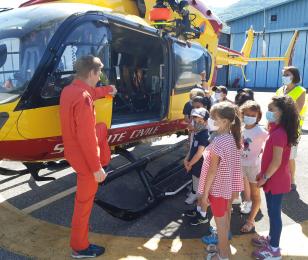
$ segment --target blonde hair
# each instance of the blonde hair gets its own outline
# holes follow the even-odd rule
[[[230,123],[230,129],[233,136],[235,140],[237,148],[241,150],[241,144],[242,140],[241,135],[241,121],[239,115],[239,110],[237,106],[227,101],[223,101],[225,102],[220,102],[216,104],[211,108],[211,112],[210,113],[211,115],[214,119],[218,117],[222,119],[227,119]]]
[[[100,71],[103,65],[100,59],[97,57],[90,55],[86,55],[88,56],[83,56],[78,59],[77,60],[74,65],[74,69],[76,72],[76,76],[79,77],[87,78],[90,72],[93,70],[96,72]]]
[[[203,90],[199,88],[193,88],[190,92],[190,97],[194,98],[194,97],[198,96],[205,97],[205,93],[204,90]]]
[[[261,120],[262,116],[262,113],[260,105],[255,101],[251,100],[246,101],[241,107],[240,105],[240,111],[242,115],[243,116],[245,112],[245,111],[249,110],[255,112],[259,113],[257,115],[257,119],[256,123],[257,123]]]

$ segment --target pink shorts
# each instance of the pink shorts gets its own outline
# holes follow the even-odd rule
[[[213,216],[216,217],[223,217],[228,210],[228,208],[229,200],[225,199],[221,197],[215,197],[211,195],[209,195],[209,199]]]

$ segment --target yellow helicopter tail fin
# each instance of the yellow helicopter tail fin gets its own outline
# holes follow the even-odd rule
[[[244,57],[245,58],[249,58],[251,53],[254,41],[254,32],[252,28],[250,28],[247,32],[247,36],[243,46],[240,52],[241,52]]]
[[[293,35],[287,50],[285,53],[284,58],[285,58],[284,62],[284,66],[290,66],[292,63],[292,59],[294,51],[294,48],[299,35],[299,31],[296,30]]]

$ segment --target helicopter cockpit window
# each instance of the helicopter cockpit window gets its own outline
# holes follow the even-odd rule
[[[48,78],[46,83],[41,92],[41,96],[45,99],[58,98],[63,88],[72,82],[75,73],[73,67],[76,60],[82,56],[91,55],[100,57],[104,65],[104,70],[108,71],[110,70],[109,65],[109,54],[106,50],[108,47],[107,34],[108,32],[106,27],[98,21],[93,22],[87,22],[79,26],[74,30],[73,30],[64,43],[64,49],[61,58],[54,71]]]
[[[186,44],[174,43],[175,67],[175,83],[176,89],[189,88],[196,84],[200,84],[200,73],[205,71],[207,76],[208,81],[210,74],[211,62],[211,58],[207,51],[200,46],[194,44],[189,47]]]
[[[0,20],[0,104],[12,101],[19,97],[24,92],[32,78],[39,64],[49,42],[54,33],[62,22],[66,18],[67,14],[59,13],[54,13],[50,14],[49,10],[43,8],[39,10],[30,6],[29,8],[17,8],[8,12],[1,13]]]

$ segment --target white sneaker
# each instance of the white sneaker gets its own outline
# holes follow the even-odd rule
[[[198,194],[194,193],[191,192],[185,201],[185,203],[190,205],[194,203],[197,199],[197,195]]]
[[[244,214],[249,214],[251,211],[252,205],[252,201],[245,201],[241,204],[240,209],[241,207],[241,213]]]
[[[234,205],[243,203],[242,202],[241,197],[237,197],[239,198],[234,199],[232,203]]]

